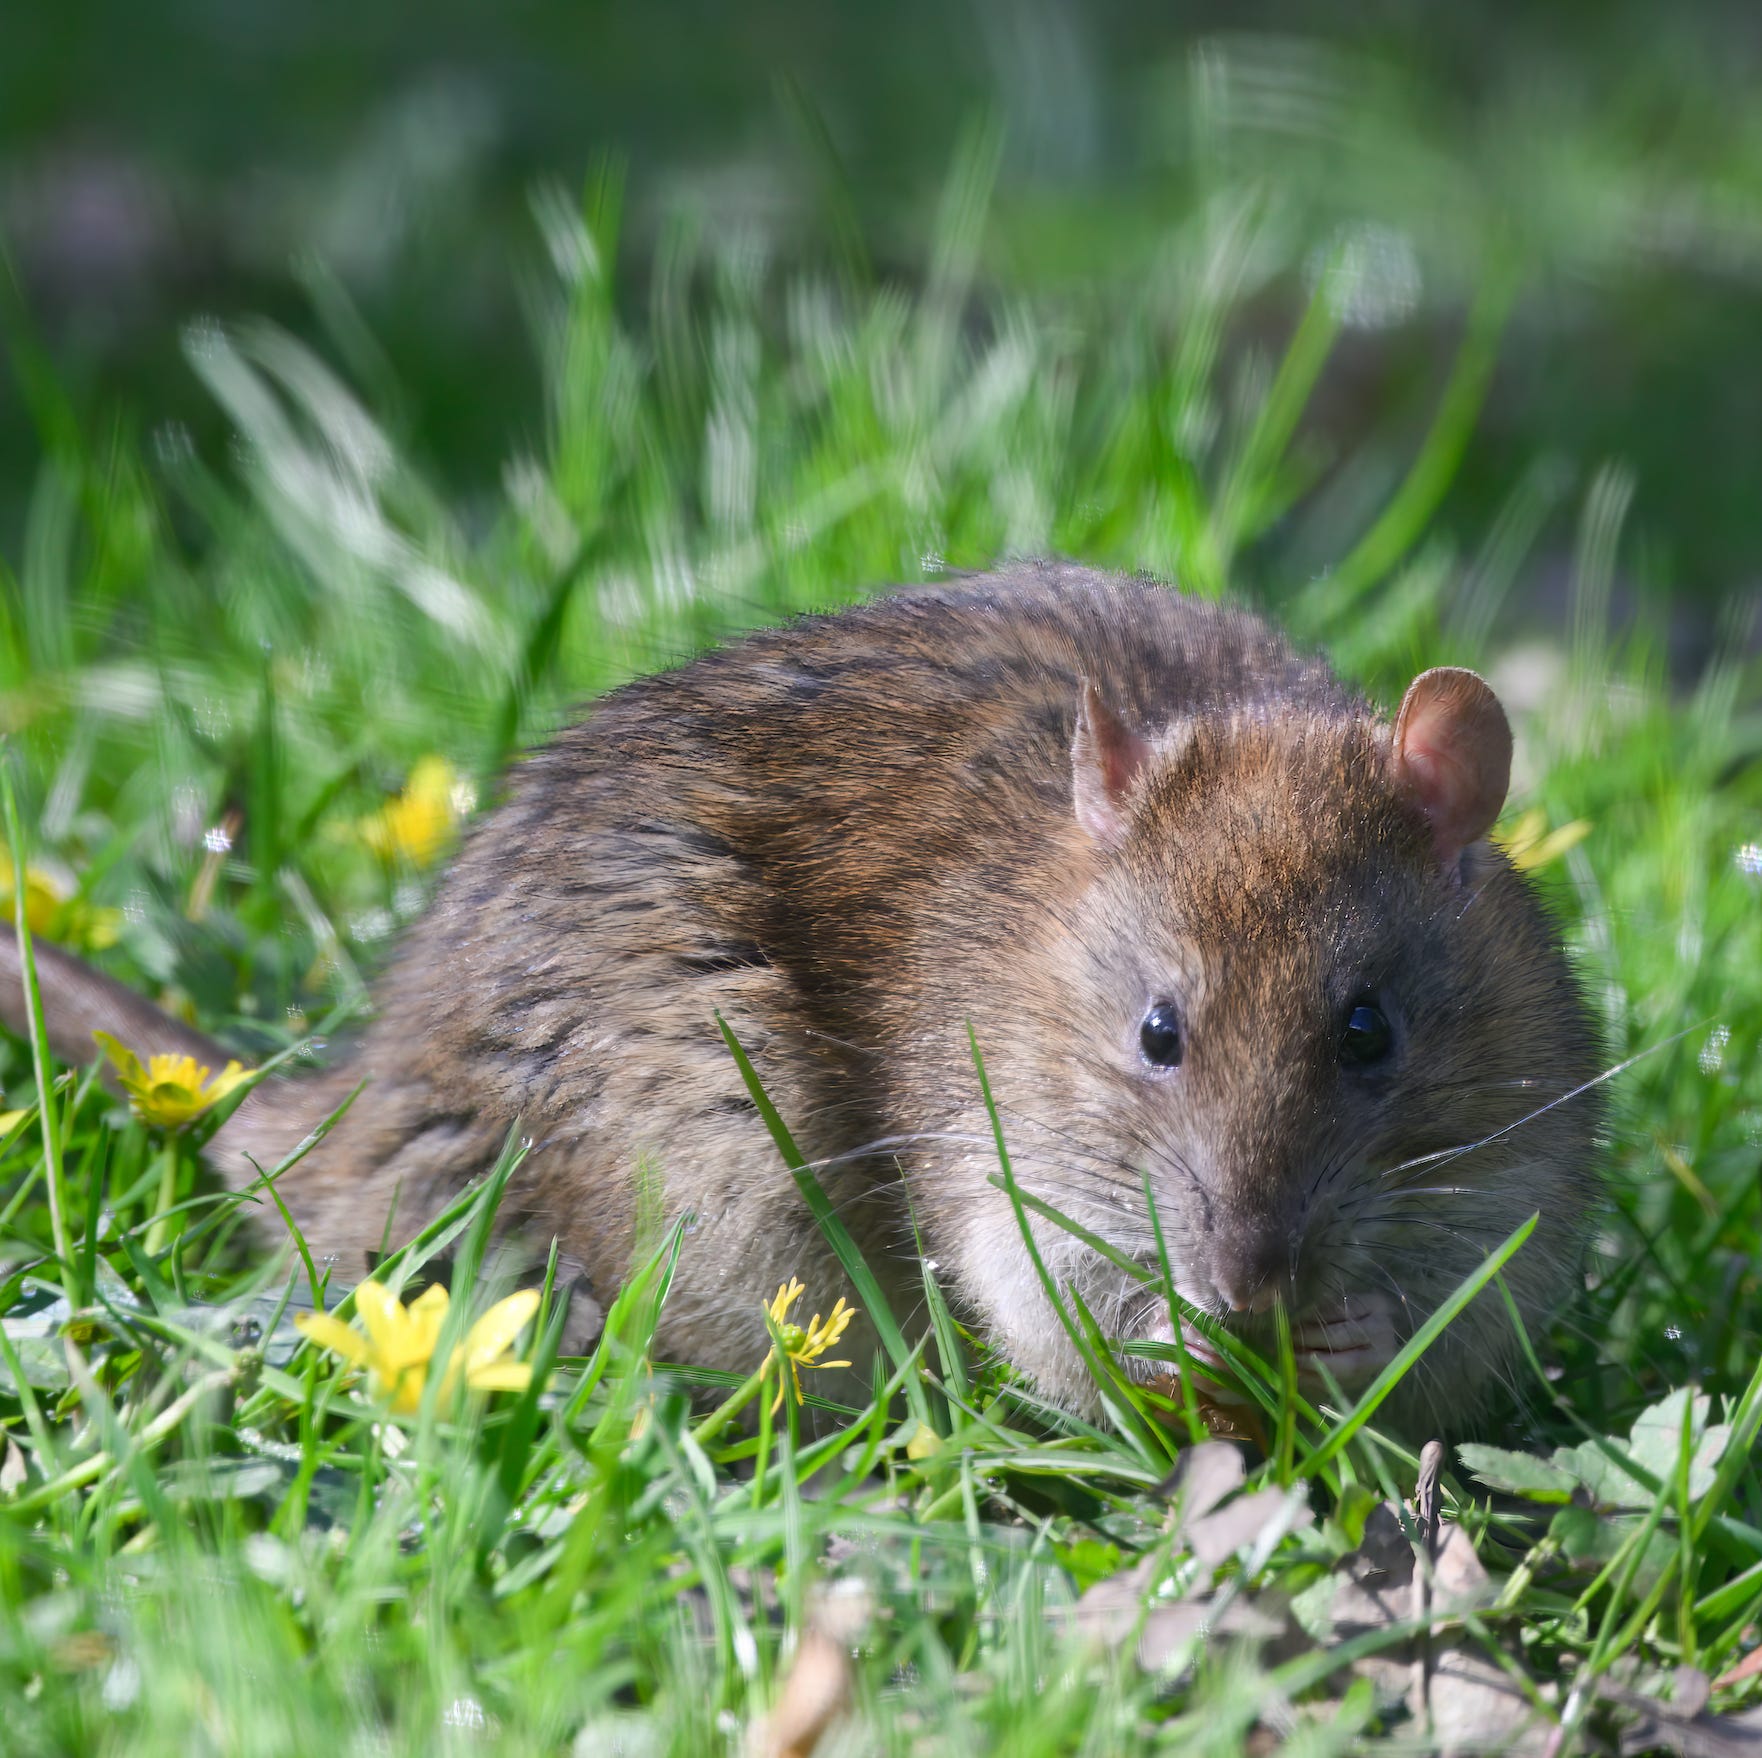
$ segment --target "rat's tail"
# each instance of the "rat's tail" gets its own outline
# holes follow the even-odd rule
[[[224,1066],[230,1054],[220,1043],[155,1006],[147,999],[50,943],[33,937],[33,949],[49,1045],[58,1059],[77,1068],[91,1063],[99,1051],[92,1035],[97,1029],[108,1032],[144,1058],[154,1054],[185,1054],[216,1070]],[[0,1024],[19,1035],[28,1037],[30,1029],[20,946],[11,924],[0,923]]]
[[[305,1146],[295,1177],[276,1185],[314,1254],[344,1263],[351,1279],[369,1271],[395,1220],[401,1239],[423,1226],[471,1176],[493,1165],[512,1120],[500,1107],[476,1105],[454,1087],[439,1092],[423,1077],[403,1075],[394,1067],[376,1087],[373,1105],[349,1112],[340,1125]],[[214,1070],[229,1060],[227,1048],[56,946],[33,941],[49,1047],[62,1062],[81,1067],[95,1059],[94,1029],[108,1031],[143,1058],[159,1052],[190,1056]],[[259,1085],[207,1144],[203,1155],[225,1183],[237,1190],[251,1188],[343,1104],[369,1070],[368,1059],[346,1059],[341,1065],[294,1080],[275,1078]],[[11,927],[0,923],[0,1024],[21,1035],[29,1033],[19,944]],[[260,1202],[255,1214],[273,1238],[281,1234],[280,1211]]]
[[[48,1043],[57,1060],[74,1067],[90,1065],[98,1054],[94,1031],[107,1031],[144,1060],[156,1054],[187,1055],[211,1070],[220,1071],[232,1057],[225,1046],[59,947],[34,938],[32,943]],[[252,1150],[273,1165],[341,1096],[323,1102],[330,1089],[321,1078],[299,1084],[276,1080],[250,1095],[206,1147],[205,1158],[235,1189],[254,1180],[259,1169]],[[27,1038],[30,1030],[20,946],[13,927],[0,922],[0,1026]],[[122,1090],[107,1063],[101,1069],[106,1084],[120,1096]]]

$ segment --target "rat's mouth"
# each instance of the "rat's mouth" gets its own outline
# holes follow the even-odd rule
[[[1377,1294],[1363,1293],[1304,1310],[1291,1321],[1291,1342],[1300,1385],[1306,1390],[1325,1390],[1330,1378],[1345,1391],[1360,1389],[1393,1360],[1401,1345],[1392,1303]],[[1277,1359],[1276,1332],[1271,1318],[1256,1315],[1241,1323],[1234,1319],[1219,1321],[1225,1330],[1239,1337],[1266,1360]],[[1166,1303],[1158,1302],[1144,1309],[1128,1335],[1167,1348],[1176,1344]],[[1223,1356],[1212,1341],[1191,1324],[1183,1323],[1181,1340],[1193,1361],[1213,1372],[1225,1367]],[[1154,1374],[1174,1372],[1174,1364],[1162,1358],[1138,1358],[1138,1365]]]
[[[1306,1370],[1319,1379],[1322,1367],[1346,1390],[1365,1384],[1393,1360],[1401,1345],[1391,1305],[1376,1295],[1349,1296],[1337,1306],[1310,1312],[1292,1326],[1292,1342],[1300,1377]]]

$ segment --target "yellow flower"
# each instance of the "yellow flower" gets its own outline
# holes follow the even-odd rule
[[[33,1113],[34,1105],[18,1109],[0,1110],[0,1139],[7,1137],[19,1123]]]
[[[1559,859],[1586,837],[1593,827],[1589,820],[1577,819],[1549,831],[1545,812],[1540,808],[1531,808],[1494,839],[1520,871],[1535,871]]]
[[[129,1097],[132,1110],[141,1121],[158,1128],[178,1129],[197,1118],[251,1077],[238,1061],[229,1061],[222,1073],[210,1078],[210,1070],[188,1055],[153,1054],[144,1066],[138,1055],[107,1032],[95,1031],[93,1035],[104,1051]]]
[[[24,888],[26,921],[33,936],[85,951],[101,951],[117,943],[122,925],[121,911],[105,906],[96,906],[77,896],[72,887],[53,873],[37,865],[27,865]],[[13,918],[17,893],[16,870],[8,852],[0,848],[0,912],[9,923]]]
[[[357,831],[369,848],[388,861],[401,859],[416,867],[428,866],[450,840],[459,820],[472,805],[472,787],[443,756],[431,755],[419,759],[413,767],[402,792],[374,813],[358,821]]]
[[[782,1286],[766,1310],[782,1338],[789,1377],[782,1378],[772,1408],[774,1413],[781,1405],[787,1385],[792,1382],[797,1404],[803,1403],[800,1368],[819,1369],[852,1366],[848,1360],[827,1361],[820,1358],[839,1341],[856,1314],[841,1296],[823,1323],[817,1311],[805,1328],[788,1322],[787,1314],[804,1291],[804,1285],[792,1278]],[[765,1361],[766,1368],[775,1360],[775,1345]]]
[[[366,1327],[366,1337],[322,1311],[295,1318],[302,1333],[351,1364],[369,1369],[375,1394],[388,1401],[394,1414],[412,1415],[418,1411],[449,1306],[448,1289],[436,1283],[407,1307],[382,1285],[369,1279],[355,1289],[355,1306]],[[538,1292],[524,1289],[491,1306],[474,1324],[445,1366],[437,1395],[442,1409],[451,1404],[461,1372],[467,1386],[475,1390],[524,1390],[531,1381],[530,1365],[508,1358],[514,1341],[539,1308]]]

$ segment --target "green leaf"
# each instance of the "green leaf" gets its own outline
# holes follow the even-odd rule
[[[1592,1500],[1601,1507],[1629,1507],[1650,1505],[1656,1491],[1622,1466],[1620,1443],[1591,1440],[1569,1447],[1557,1448],[1552,1456],[1555,1465],[1570,1474],[1589,1494]]]
[[[1628,1440],[1594,1439],[1554,1451],[1554,1464],[1572,1475],[1600,1506],[1612,1508],[1646,1507],[1652,1503],[1662,1482],[1672,1481],[1677,1473],[1688,1389],[1682,1387],[1646,1410],[1634,1422]],[[1693,1447],[1689,1463],[1688,1490],[1690,1500],[1698,1500],[1712,1487],[1732,1432],[1726,1424],[1707,1426],[1711,1402],[1706,1394],[1698,1394],[1689,1412]]]
[[[1567,1502],[1579,1481],[1573,1472],[1539,1457],[1485,1444],[1465,1443],[1456,1448],[1458,1460],[1478,1481],[1494,1489],[1541,1502]]]
[[[17,1364],[17,1372],[26,1384],[40,1390],[63,1391],[71,1381],[60,1339],[37,1336],[9,1337]],[[18,1380],[11,1365],[0,1358],[0,1393],[14,1396],[18,1395]]]
[[[1607,1517],[1583,1507],[1567,1506],[1556,1513],[1549,1530],[1570,1562],[1583,1568],[1602,1567],[1611,1562],[1645,1522],[1638,1516]],[[1673,1559],[1675,1547],[1673,1537],[1655,1528],[1647,1537],[1634,1566],[1627,1592],[1641,1598],[1658,1582]]]
[[[1332,1519],[1350,1546],[1356,1548],[1363,1543],[1365,1525],[1370,1514],[1383,1500],[1370,1486],[1360,1483],[1350,1483],[1343,1489],[1333,1512]]]
[[[1121,1550],[1114,1543],[1093,1538],[1080,1538],[1072,1542],[1055,1548],[1055,1555],[1071,1576],[1078,1592],[1083,1592],[1096,1583],[1114,1576],[1120,1569],[1123,1560]]]
[[[159,1479],[166,1498],[174,1504],[201,1501],[236,1501],[262,1496],[279,1487],[291,1473],[290,1468],[274,1460],[252,1459],[186,1459],[159,1466]]]
[[[1688,1489],[1690,1499],[1697,1499],[1709,1489],[1732,1431],[1725,1425],[1708,1426],[1712,1402],[1706,1393],[1694,1395],[1684,1386],[1641,1413],[1632,1427],[1627,1451],[1632,1460],[1660,1480],[1670,1480],[1678,1471],[1686,1406],[1693,1449],[1690,1457]]]

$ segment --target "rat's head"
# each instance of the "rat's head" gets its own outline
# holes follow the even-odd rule
[[[1589,1194],[1595,1096],[1568,1096],[1596,1074],[1594,1036],[1562,956],[1523,879],[1485,838],[1507,794],[1512,737],[1495,696],[1473,673],[1443,669],[1415,680],[1392,727],[1365,712],[1265,713],[1196,720],[1149,734],[1126,724],[1086,685],[1072,753],[1075,830],[1085,877],[1048,941],[1059,975],[1009,1049],[1025,1080],[1013,1120],[1023,1181],[1148,1266],[1157,1256],[1143,1186],[1153,1194],[1179,1292],[1234,1327],[1268,1339],[1276,1302],[1287,1306],[1301,1364],[1360,1386],[1511,1231],[1540,1210],[1538,1229],[1505,1272],[1526,1319],[1539,1316],[1566,1291]],[[1508,1356],[1514,1338],[1501,1302],[1490,1294],[1461,1315],[1411,1378],[1405,1400],[1457,1415]],[[1166,1309],[1094,1253],[1065,1260],[1102,1320],[1123,1335],[1166,1335]]]

